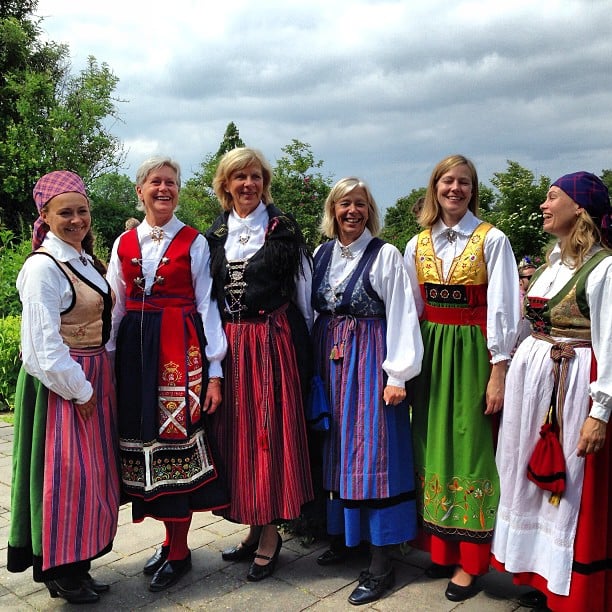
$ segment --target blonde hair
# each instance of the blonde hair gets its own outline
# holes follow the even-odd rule
[[[585,209],[582,209],[580,213],[576,217],[576,221],[568,236],[561,240],[560,245],[561,258],[564,264],[573,269],[578,269],[584,264],[591,249],[596,245],[602,245],[601,233],[595,222]],[[550,265],[550,254],[554,245],[547,251],[546,260]]]
[[[368,208],[368,218],[366,222],[366,226],[375,237],[380,231],[381,227],[379,210],[372,194],[367,184],[361,179],[354,177],[348,177],[340,180],[333,186],[328,195],[324,205],[323,217],[320,226],[320,231],[329,238],[335,238],[339,235],[334,212],[335,208],[334,204],[347,194],[357,188],[361,188],[365,191]]]
[[[263,188],[262,199],[265,205],[272,203],[272,198],[270,190],[270,186],[272,179],[272,171],[271,167],[261,152],[255,149],[246,147],[239,147],[224,154],[220,161],[215,174],[212,185],[224,211],[231,211],[233,207],[233,200],[231,195],[226,189],[232,173],[238,170],[241,170],[252,164],[257,164],[262,168],[263,182]]]
[[[423,227],[431,227],[437,222],[441,214],[441,208],[436,195],[436,191],[437,185],[442,176],[454,168],[460,165],[466,165],[470,171],[472,186],[472,196],[468,205],[469,210],[476,216],[478,216],[479,199],[478,178],[476,169],[472,161],[462,155],[451,155],[440,161],[434,168],[430,177],[422,209],[417,218],[419,224]]]

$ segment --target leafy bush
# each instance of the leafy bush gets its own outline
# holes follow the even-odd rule
[[[21,364],[20,355],[20,317],[11,315],[0,319],[0,410],[13,410],[15,390],[18,375]]]
[[[0,316],[21,315],[21,305],[15,283],[18,273],[22,266],[27,256],[31,251],[31,238],[24,235],[20,240],[11,230],[4,227],[0,224]]]

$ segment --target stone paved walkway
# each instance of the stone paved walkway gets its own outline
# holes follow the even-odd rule
[[[522,590],[512,585],[510,576],[493,572],[479,580],[483,590],[475,597],[458,605],[444,598],[445,580],[430,580],[423,573],[429,562],[428,554],[413,550],[404,555],[398,550],[394,556],[397,583],[388,595],[368,606],[355,607],[348,604],[347,598],[355,586],[358,573],[368,565],[366,557],[355,553],[344,565],[327,568],[317,566],[315,559],[325,548],[324,541],[305,548],[298,539],[284,534],[284,543],[274,576],[259,583],[246,582],[247,564],[222,562],[220,553],[222,549],[239,542],[246,531],[242,526],[233,524],[208,513],[197,513],[194,518],[189,538],[192,555],[193,569],[175,586],[163,593],[150,593],[147,588],[150,578],[143,575],[141,568],[164,536],[163,525],[149,518],[140,524],[132,524],[129,506],[120,509],[119,527],[112,552],[93,563],[92,573],[96,578],[111,583],[111,592],[102,596],[100,602],[85,607],[91,610],[145,610],[159,611],[220,610],[282,612],[309,610],[314,612],[354,610],[417,611],[506,612],[519,609],[517,598]],[[32,581],[31,572],[12,574],[6,571],[6,553],[10,507],[11,456],[13,427],[0,421],[0,570],[0,610],[34,610],[73,609],[77,607],[66,603],[62,598],[51,599],[45,587]]]

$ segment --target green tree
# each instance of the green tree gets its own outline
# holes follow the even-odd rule
[[[603,169],[600,177],[611,193],[612,195],[612,169]]]
[[[126,174],[106,173],[92,180],[88,187],[88,193],[90,198],[92,213],[92,224],[97,246],[101,251],[109,251],[116,237],[124,231],[126,218],[135,217],[142,220],[143,216],[142,212],[137,211],[138,200],[133,182]]]
[[[414,208],[418,200],[424,196],[426,192],[426,188],[413,189],[409,195],[399,198],[394,206],[388,208],[385,215],[383,229],[380,237],[394,245],[403,253],[406,245],[411,238],[420,231],[420,227],[416,219]]]
[[[0,217],[9,228],[18,230],[21,218],[28,224],[34,219],[35,213],[31,194],[32,186],[40,175],[55,169],[70,169],[80,174],[86,182],[107,171],[117,169],[124,162],[123,146],[106,128],[107,119],[119,119],[112,94],[118,81],[106,64],[99,65],[93,57],[89,57],[87,67],[76,76],[70,74],[69,50],[66,45],[40,42],[40,19],[30,17],[38,3],[34,1],[11,1],[3,3],[0,15],[0,177]]]
[[[245,147],[244,143],[240,137],[238,129],[234,122],[230,122],[227,126],[222,140],[216,153],[207,155],[201,164],[198,172],[182,186],[180,198],[180,205],[177,211],[177,216],[184,222],[202,231],[206,230],[218,215],[220,211],[220,206],[212,187],[213,180],[220,160],[225,153],[238,147]]]
[[[550,238],[542,229],[540,205],[545,199],[550,183],[550,179],[543,175],[537,180],[532,172],[514,161],[508,160],[507,171],[495,173],[491,182],[498,191],[494,208],[488,214],[483,214],[483,218],[489,220],[508,236],[518,261],[525,255],[534,257],[541,256]]]
[[[316,160],[309,144],[293,139],[291,143],[282,148],[283,155],[278,159],[274,169],[274,177],[272,183],[271,190],[274,203],[284,211],[293,214],[301,228],[309,248],[313,249],[321,242],[322,238],[319,228],[325,201],[331,187],[332,179],[322,174],[323,161]]]

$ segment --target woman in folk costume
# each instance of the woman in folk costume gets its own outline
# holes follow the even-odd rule
[[[535,274],[524,301],[533,332],[518,348],[510,366],[497,457],[502,493],[493,542],[494,565],[515,573],[515,582],[535,587],[521,598],[523,605],[570,612],[612,609],[612,449],[609,420],[612,407],[612,328],[609,317],[612,300],[612,211],[607,188],[597,176],[586,172],[577,172],[560,177],[550,188],[542,207],[544,231],[558,238],[545,263]],[[549,414],[558,424],[557,436],[561,447],[561,461],[554,469],[563,484],[551,494],[551,478],[547,478],[534,452],[543,424]]]
[[[179,199],[180,171],[178,164],[169,158],[155,157],[144,162],[136,174],[136,192],[145,212],[145,219],[137,227],[123,233],[114,243],[107,277],[117,296],[110,349],[116,347],[116,360],[121,472],[124,493],[132,503],[133,522],[141,522],[147,515],[165,523],[166,539],[143,568],[144,574],[153,575],[149,590],[162,591],[178,581],[191,567],[191,556],[187,541],[192,512],[216,509],[227,505],[226,492],[215,465],[213,441],[207,435],[206,420],[221,402],[221,363],[227,347],[217,306],[211,299],[210,255],[207,242],[202,235],[176,218],[174,214]]]
[[[224,404],[215,416],[214,429],[229,484],[231,505],[220,513],[227,519],[251,526],[245,541],[221,553],[225,561],[251,561],[247,579],[256,583],[274,572],[282,543],[277,527],[278,521],[299,518],[302,505],[313,498],[302,395],[301,366],[310,360],[309,346],[311,266],[302,234],[295,221],[271,203],[270,186],[272,175],[269,164],[258,150],[242,147],[225,153],[219,164],[212,184],[224,210],[205,234],[210,245],[215,288],[228,340],[228,353],[225,363]]]
[[[401,254],[395,247],[375,237],[380,227],[378,208],[368,187],[360,178],[341,179],[331,190],[325,204],[322,232],[334,240],[322,244],[315,253],[312,304],[318,314],[313,330],[313,343],[315,347],[315,370],[323,379],[330,402],[331,424],[323,445],[324,487],[331,494],[327,506],[328,532],[333,536],[331,548],[318,558],[318,564],[329,565],[343,560],[347,554],[345,546],[354,547],[365,541],[370,542],[371,558],[369,567],[348,599],[354,606],[378,600],[394,583],[394,571],[387,554],[389,546],[414,539],[416,532],[415,494],[409,408],[406,399],[406,383],[420,372],[423,347],[412,292]]]
[[[500,492],[494,453],[495,428],[492,416],[502,408],[507,364],[514,346],[520,317],[517,269],[510,243],[502,232],[477,218],[478,200],[478,178],[473,162],[460,155],[453,155],[440,161],[432,172],[419,222],[425,229],[410,240],[406,248],[405,258],[420,315],[424,347],[423,368],[415,386],[412,416],[414,448],[419,495],[418,508],[422,527],[417,544],[430,552],[433,564],[425,573],[432,578],[450,577],[445,594],[450,601],[462,601],[478,593],[476,577],[488,571],[492,535]]]
[[[110,587],[90,577],[91,560],[111,551],[117,527],[119,504],[118,452],[116,409],[111,360],[105,349],[110,330],[112,299],[111,289],[104,278],[105,267],[93,254],[90,207],[82,179],[70,171],[55,171],[41,177],[34,187],[34,199],[40,216],[34,224],[33,252],[26,260],[18,276],[17,285],[23,306],[21,330],[22,365],[16,390],[11,513],[7,569],[11,572],[22,572],[32,565],[34,581],[45,583],[52,597],[60,596],[72,603],[93,603]]]

